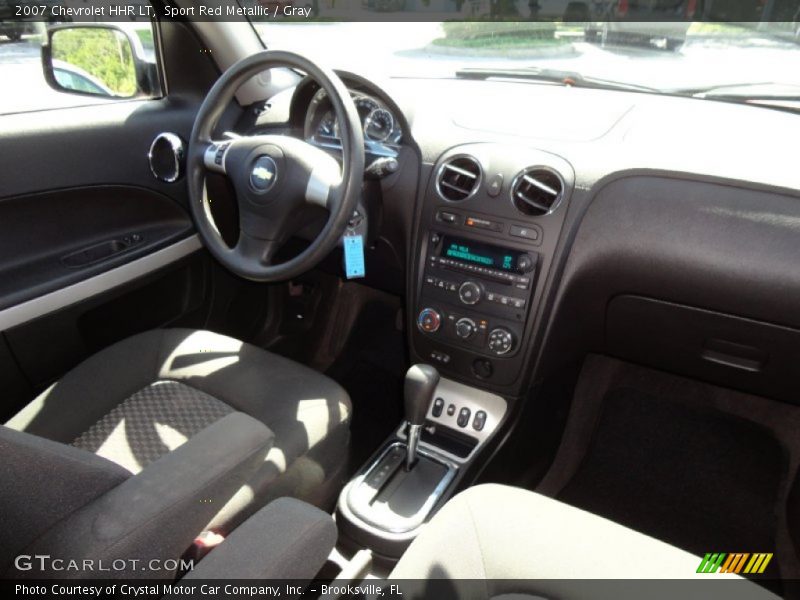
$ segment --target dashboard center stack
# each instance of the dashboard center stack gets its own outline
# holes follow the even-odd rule
[[[423,306],[417,315],[417,325],[420,331],[472,349],[478,353],[493,356],[511,355],[517,350],[535,282],[539,257],[537,253],[488,243],[433,230],[429,235],[428,256],[423,276],[421,299]]]
[[[541,308],[570,193],[575,183],[571,165],[557,155],[524,146],[493,143],[477,143],[451,147],[431,166],[429,182],[420,203],[416,220],[413,287],[409,303],[416,326],[410,329],[410,341],[415,359],[433,362],[446,375],[462,382],[512,394],[517,393],[526,371],[524,367]]]

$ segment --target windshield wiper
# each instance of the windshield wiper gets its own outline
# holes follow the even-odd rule
[[[586,76],[576,72],[564,70],[533,67],[525,68],[510,68],[506,69],[496,68],[465,68],[455,71],[456,78],[483,80],[492,78],[505,79],[516,79],[547,82],[568,86],[587,88],[606,89],[652,93],[663,93],[660,89],[640,85]]]
[[[676,90],[669,92],[675,94],[691,96],[695,98],[762,106],[792,112],[800,112],[800,85],[792,84],[783,84],[772,82],[750,82],[746,83],[718,85],[706,88],[700,88]]]

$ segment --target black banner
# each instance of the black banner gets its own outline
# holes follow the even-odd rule
[[[660,2],[639,2],[631,0],[211,0],[162,2],[158,0],[5,0],[0,5],[0,21],[40,19],[49,22],[120,22],[145,19],[211,21],[264,21],[283,20],[306,21],[391,21],[404,22],[475,21],[614,22],[780,22],[788,25],[800,23],[800,0],[668,0]]]

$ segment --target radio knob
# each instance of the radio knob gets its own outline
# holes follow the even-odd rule
[[[441,314],[432,308],[425,308],[418,314],[417,325],[420,330],[427,333],[434,333],[441,327]]]
[[[499,327],[492,330],[489,335],[488,340],[489,349],[496,355],[503,355],[512,350],[514,343],[514,338],[511,332],[504,328]]]
[[[535,263],[533,259],[529,254],[523,254],[518,257],[517,262],[517,268],[520,272],[527,273],[533,270]]]
[[[482,293],[481,287],[478,283],[471,281],[467,281],[462,283],[458,291],[459,297],[462,303],[469,305],[474,305],[481,299]]]
[[[475,323],[472,319],[466,318],[461,318],[456,322],[455,329],[456,335],[460,338],[466,340],[470,338],[475,332],[477,328]]]

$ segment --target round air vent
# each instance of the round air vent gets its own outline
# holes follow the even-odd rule
[[[481,167],[477,160],[470,156],[463,155],[451,158],[441,166],[437,178],[437,188],[440,195],[448,201],[461,201],[467,199],[478,189],[481,179]]]
[[[153,141],[148,154],[151,172],[159,180],[168,183],[173,183],[180,178],[184,171],[185,145],[181,138],[175,134],[166,132],[158,135]]]
[[[564,182],[556,172],[540,167],[533,167],[522,172],[512,181],[511,192],[511,198],[516,208],[525,215],[538,216],[552,212],[560,201],[564,190]]]

